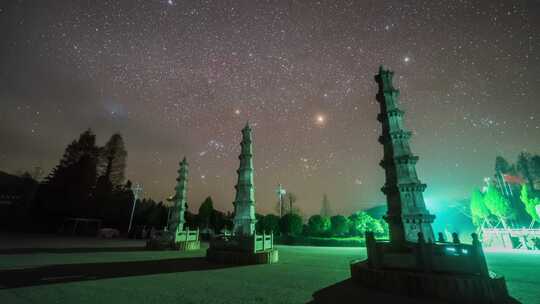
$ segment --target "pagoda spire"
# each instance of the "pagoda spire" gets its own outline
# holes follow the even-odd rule
[[[168,221],[168,231],[172,232],[176,232],[174,236],[178,236],[178,232],[183,231],[185,222],[184,214],[186,209],[187,195],[187,178],[189,170],[187,161],[185,157],[180,163],[180,167],[178,171],[177,185],[175,188],[174,205]]]
[[[236,191],[235,201],[233,202],[235,215],[234,220],[234,233],[237,235],[253,235],[255,231],[255,224],[256,220],[255,215],[255,202],[253,178],[252,143],[252,130],[248,121],[242,130],[241,153],[239,157],[240,163],[239,169],[237,170],[238,180],[235,187]]]
[[[385,218],[389,226],[391,242],[417,242],[420,231],[426,241],[435,241],[431,224],[435,217],[427,210],[423,195],[426,186],[418,178],[415,166],[419,156],[413,155],[410,148],[409,140],[412,133],[404,128],[403,123],[404,112],[398,106],[399,90],[395,89],[392,84],[393,72],[380,65],[379,72],[375,77],[378,87],[376,98],[380,105],[380,112],[377,117],[382,126],[382,133],[378,140],[384,147],[384,156],[380,163],[385,171],[386,181],[381,190],[386,196],[388,209]]]

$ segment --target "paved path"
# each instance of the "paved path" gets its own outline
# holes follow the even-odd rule
[[[144,242],[125,240],[61,239],[43,236],[35,239],[29,237],[24,242],[27,249],[40,245],[37,251],[28,250],[24,253],[8,252],[21,245],[8,247],[0,236],[4,252],[0,251],[0,303],[160,303],[307,303],[313,301],[313,293],[317,294],[318,303],[341,303],[353,298],[356,303],[423,303],[427,302],[390,296],[359,288],[349,281],[349,261],[365,257],[365,250],[360,248],[313,247],[297,246],[278,246],[280,253],[280,263],[273,265],[262,265],[237,267],[209,264],[204,260],[205,246],[200,250],[182,253],[171,251],[147,251],[134,248],[143,246]],[[540,255],[511,253],[487,253],[490,269],[506,276],[511,294],[523,303],[540,304],[540,278],[537,273],[540,268]],[[20,243],[25,238],[18,238]]]

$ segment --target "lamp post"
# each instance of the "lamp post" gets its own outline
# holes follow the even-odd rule
[[[284,216],[283,215],[283,197],[286,193],[286,191],[282,186],[281,184],[278,184],[278,188],[276,191],[278,195],[279,199],[279,205],[280,211],[279,209],[280,217]]]
[[[141,185],[140,187],[140,184],[136,184],[134,188],[133,186],[132,189],[131,189],[134,196],[134,199],[131,212],[129,224],[127,233],[129,234],[131,230],[133,218],[137,200],[139,196],[139,193],[141,193],[143,189]]]

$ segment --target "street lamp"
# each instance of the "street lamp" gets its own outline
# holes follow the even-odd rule
[[[129,224],[127,233],[129,234],[131,230],[133,218],[137,200],[139,196],[143,189],[141,185],[140,187],[140,184],[136,184],[134,188],[133,186],[131,190],[132,191],[134,198],[131,212]]]

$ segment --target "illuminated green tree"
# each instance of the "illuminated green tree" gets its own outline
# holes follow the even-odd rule
[[[484,201],[484,196],[479,189],[475,188],[471,194],[470,205],[470,210],[473,223],[476,226],[480,229],[484,227],[485,223],[491,226],[490,220],[489,222],[489,217],[491,213],[489,209],[486,205]]]
[[[505,229],[509,228],[507,224],[507,219],[513,215],[513,211],[511,207],[508,199],[502,195],[495,185],[491,184],[488,187],[484,200],[485,205],[493,215],[497,217]]]
[[[351,235],[359,236],[363,236],[366,232],[370,231],[378,235],[384,235],[385,231],[384,227],[380,221],[372,217],[367,213],[363,211],[358,212],[354,213],[349,217],[349,230]]]
[[[520,194],[520,198],[523,203],[525,207],[526,212],[530,215],[532,219],[531,224],[531,228],[533,226],[535,222],[539,222],[540,220],[539,213],[538,215],[537,209],[539,205],[540,207],[540,197],[533,197],[533,195],[529,186],[529,185],[526,184],[522,186]]]

